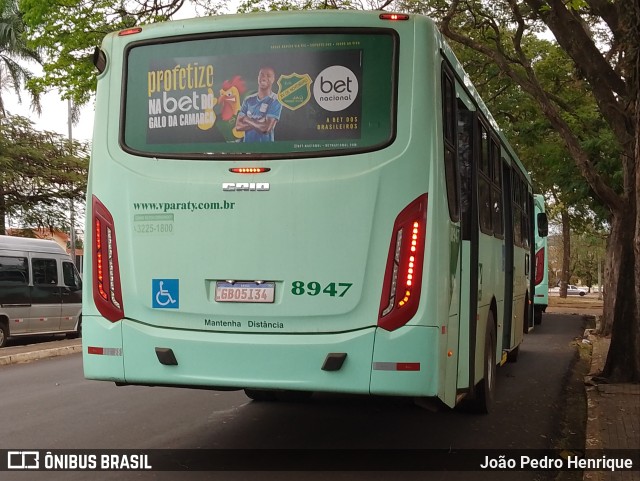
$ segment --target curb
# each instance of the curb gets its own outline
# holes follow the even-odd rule
[[[18,353],[4,356],[0,356],[0,366],[27,362],[42,359],[62,356],[79,352],[82,352],[82,344],[67,346],[56,348],[41,350],[35,350],[30,352]]]

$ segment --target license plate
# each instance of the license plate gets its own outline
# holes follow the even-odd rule
[[[271,282],[260,283],[248,282],[237,282],[233,283],[225,282],[216,282],[215,293],[215,302],[260,303],[273,303],[275,295],[275,283]]]

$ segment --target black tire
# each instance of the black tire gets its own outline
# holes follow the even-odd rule
[[[483,378],[476,386],[474,397],[471,401],[470,407],[474,412],[486,414],[490,412],[493,404],[495,393],[496,365],[496,336],[494,322],[494,315],[492,311],[489,311],[487,322],[485,338],[485,350],[483,358],[484,370]]]
[[[78,323],[78,327],[76,331],[69,333],[66,334],[66,338],[69,339],[74,339],[81,338],[82,334],[82,319],[80,316]]]
[[[0,322],[0,348],[4,347],[6,345],[8,337],[9,337],[9,332],[7,324],[4,322]]]
[[[581,297],[585,296],[585,293],[584,292],[580,292],[579,294]]]
[[[276,395],[275,391],[255,389],[244,389],[245,395],[254,401],[259,402],[268,402],[276,400]]]
[[[530,325],[529,310],[529,306],[530,306],[528,297],[528,293],[525,298],[524,310],[523,317],[523,332],[524,334],[528,334],[533,325]],[[535,311],[535,306],[534,309]],[[535,318],[534,321],[535,323]]]
[[[534,306],[534,324],[537,325],[541,325],[542,323],[542,316],[543,312],[541,308],[535,308]]]
[[[519,344],[516,348],[507,353],[507,362],[512,363],[514,363],[518,361],[519,355],[520,346]]]

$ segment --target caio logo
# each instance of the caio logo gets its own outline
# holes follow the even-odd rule
[[[349,69],[343,66],[334,65],[326,68],[315,79],[313,90],[315,100],[324,110],[335,112],[344,110],[350,106],[356,98],[358,93],[358,81],[355,74]]]

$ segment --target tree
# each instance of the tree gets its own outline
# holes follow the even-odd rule
[[[40,49],[47,60],[44,64],[44,76],[30,79],[29,84],[35,92],[42,92],[52,86],[58,88],[64,98],[71,98],[74,105],[79,106],[87,103],[96,87],[96,80],[92,57],[94,48],[100,45],[103,37],[108,33],[140,24],[151,23],[168,19],[184,6],[186,0],[140,0],[136,1],[116,0],[19,0],[31,46]]]
[[[613,381],[640,381],[640,94],[640,6],[637,1],[574,0],[566,3],[561,0],[506,0],[489,4],[485,2],[454,0],[450,2],[430,1],[410,4],[405,7],[417,8],[439,19],[441,30],[451,40],[474,50],[492,60],[500,70],[533,98],[567,148],[574,163],[594,194],[608,211],[611,230],[607,246],[603,334],[611,334],[611,345],[603,375]],[[540,57],[527,54],[524,40],[547,26],[554,35],[558,43],[572,60],[575,70],[589,87],[602,118],[608,125],[620,153],[614,171],[620,172],[622,189],[617,190],[617,184],[597,170],[597,162],[581,142],[582,132],[563,116],[563,105],[544,86],[533,67]]]
[[[32,61],[41,62],[41,58],[37,51],[28,47],[22,15],[17,9],[17,0],[0,0],[0,118],[6,116],[5,106],[2,95],[5,90],[12,90],[21,100],[21,89],[32,77],[31,73],[19,63],[23,61]],[[36,111],[40,112],[39,95],[32,90],[32,105]]]
[[[456,54],[485,102],[531,174],[536,192],[543,193],[551,200],[547,212],[551,219],[556,219],[562,228],[564,252],[560,296],[566,298],[566,286],[570,283],[571,231],[580,232],[600,230],[607,225],[605,208],[593,193],[573,162],[565,144],[532,98],[502,72],[494,62],[463,46],[457,45]],[[547,40],[531,36],[523,40],[523,48],[539,57],[532,67],[545,89],[553,94],[557,102],[563,106],[563,117],[571,124],[576,125],[582,134],[581,143],[592,159],[598,159],[596,167],[600,175],[606,176],[614,182],[618,179],[615,163],[619,153],[608,127],[597,113],[597,106],[584,81],[573,72],[571,61],[558,45]],[[617,192],[621,189],[618,181]]]
[[[67,213],[69,208],[69,200],[80,201],[84,198],[89,159],[88,145],[77,141],[72,144],[57,133],[36,131],[29,120],[19,116],[9,116],[0,120],[0,234],[5,234],[6,219],[8,215],[21,221],[24,226],[50,228],[68,225]]]
[[[580,279],[582,283],[590,288],[598,281],[598,267],[605,254],[604,249],[605,242],[604,237],[601,233],[595,232],[591,232],[578,235],[574,237],[572,244],[575,248],[571,261],[571,273],[573,279]]]

